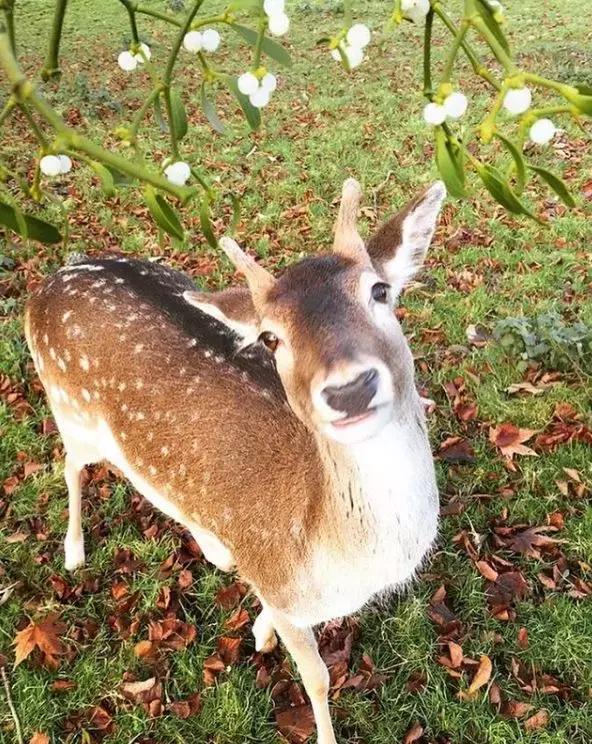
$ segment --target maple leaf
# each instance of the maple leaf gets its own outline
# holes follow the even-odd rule
[[[512,551],[537,559],[541,558],[540,548],[544,549],[565,541],[549,537],[550,536],[541,533],[553,530],[551,526],[539,526],[531,527],[515,534],[510,540],[508,545]]]
[[[441,444],[437,455],[443,460],[450,463],[471,463],[475,461],[474,452],[473,448],[467,440],[460,437],[449,437]]]
[[[41,660],[43,665],[51,669],[57,669],[59,662],[58,656],[63,655],[66,650],[58,634],[64,631],[64,626],[56,621],[58,617],[54,614],[50,614],[44,619],[38,622],[32,622],[25,628],[17,633],[13,642],[15,646],[15,667],[21,663],[32,653],[34,649],[38,648],[42,656]]]
[[[524,442],[528,441],[536,432],[528,429],[521,429],[510,423],[504,423],[499,426],[491,427],[489,433],[489,439],[501,452],[505,457],[511,460],[514,455],[537,456],[536,452],[530,448],[525,446]]]
[[[418,741],[422,736],[424,732],[423,726],[418,722],[417,722],[408,730],[403,739],[403,744],[412,744]]]

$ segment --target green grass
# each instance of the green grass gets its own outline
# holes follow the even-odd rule
[[[438,551],[410,593],[363,613],[353,655],[354,668],[366,652],[388,679],[375,693],[344,692],[333,704],[339,741],[354,744],[392,744],[418,720],[425,729],[425,743],[478,744],[517,742],[584,744],[592,741],[592,610],[589,602],[543,588],[536,576],[552,563],[496,551],[522,569],[531,589],[508,622],[493,618],[488,610],[484,581],[465,552],[452,539],[463,530],[482,538],[482,557],[492,553],[495,520],[539,526],[556,510],[565,516],[561,548],[572,568],[591,581],[592,531],[590,446],[576,442],[516,460],[516,472],[509,471],[488,441],[489,426],[508,421],[529,429],[544,430],[557,403],[569,403],[590,423],[592,384],[589,377],[566,374],[540,396],[509,396],[505,389],[524,375],[496,344],[454,352],[454,346],[466,346],[466,326],[479,323],[492,327],[499,317],[554,311],[592,324],[590,252],[592,210],[580,193],[592,169],[589,141],[580,130],[566,127],[574,151],[564,166],[550,154],[539,158],[563,170],[579,207],[546,227],[506,217],[480,190],[469,203],[449,203],[420,285],[406,292],[404,325],[418,360],[418,378],[439,405],[429,424],[435,452],[448,435],[470,438],[476,462],[466,465],[437,464],[443,503],[458,498],[465,510],[443,519]],[[215,595],[229,579],[202,562],[192,565],[193,585],[180,598],[179,617],[198,626],[198,638],[187,650],[170,653],[161,672],[167,700],[178,700],[202,689],[203,710],[185,721],[168,714],[152,719],[139,707],[123,701],[119,689],[125,671],[146,679],[154,671],[134,656],[134,644],[147,637],[147,621],[162,614],[155,604],[163,586],[174,586],[177,577],[159,578],[160,565],[181,545],[180,532],[170,523],[148,540],[130,502],[131,489],[121,483],[91,484],[84,503],[88,564],[78,577],[98,580],[98,591],[60,602],[48,580],[64,575],[62,544],[67,504],[57,435],[40,433],[49,409],[31,386],[32,376],[19,318],[30,278],[51,272],[64,258],[63,251],[0,239],[0,256],[13,261],[0,278],[10,290],[0,297],[0,373],[23,385],[34,412],[22,418],[0,401],[0,484],[16,472],[22,459],[42,462],[44,467],[7,496],[0,528],[0,586],[17,585],[0,611],[0,651],[9,659],[8,678],[27,742],[36,729],[50,734],[53,742],[84,742],[81,733],[66,734],[66,717],[105,702],[117,725],[106,744],[195,742],[213,744],[278,741],[269,691],[256,688],[250,635],[245,635],[242,658],[211,687],[203,688],[202,663],[215,649],[229,613],[216,606]],[[313,43],[325,28],[337,28],[336,2],[292,3],[293,31],[289,36],[294,68],[280,71],[281,84],[258,135],[250,135],[231,102],[222,95],[218,105],[230,128],[225,136],[211,134],[198,110],[198,76],[184,55],[179,69],[193,124],[182,151],[192,162],[219,177],[224,190],[243,195],[239,240],[273,267],[330,246],[335,197],[346,175],[362,179],[367,197],[363,230],[370,233],[383,217],[436,177],[421,116],[419,34],[408,24],[393,35],[378,35],[367,63],[349,78]],[[45,92],[65,116],[79,111],[89,134],[104,142],[116,126],[129,120],[145,90],[143,76],[124,76],[114,62],[128,35],[125,14],[117,2],[73,3],[65,22],[62,86]],[[189,233],[185,245],[162,244],[131,189],[111,201],[100,194],[83,166],[72,174],[69,205],[72,238],[67,251],[120,249],[144,256],[159,254],[213,288],[229,281],[229,266],[207,246],[192,207],[182,214]],[[525,62],[558,79],[591,84],[587,0],[507,3],[512,37]],[[431,596],[442,583],[463,629],[459,639],[467,656],[490,655],[503,699],[521,700],[550,711],[547,727],[529,734],[521,721],[500,715],[482,691],[471,703],[457,698],[469,679],[453,680],[436,660],[445,651],[427,611]],[[56,673],[35,667],[29,660],[12,671],[12,638],[28,619],[57,610],[68,629],[72,653]],[[126,546],[143,565],[126,580],[137,597],[138,630],[123,641],[107,622],[116,609],[110,589],[115,576],[114,555]],[[20,50],[27,68],[34,71],[50,21],[51,0],[24,0],[16,5]],[[513,658],[540,674],[551,674],[570,688],[567,696],[522,691],[511,673]],[[462,427],[441,385],[463,376],[468,394],[478,405],[477,421]],[[21,122],[1,147],[9,162],[24,164],[34,150]],[[140,29],[161,61],[170,37],[159,25],[143,20]],[[245,65],[246,53],[226,32],[219,57],[238,71]],[[356,5],[356,14],[380,30],[385,14],[384,3],[367,0]],[[142,142],[158,163],[167,153],[167,139],[149,126]],[[556,482],[566,479],[564,468],[577,470],[588,490],[565,497]],[[0,742],[15,743],[14,724],[0,692]],[[460,77],[478,110],[486,99],[465,68]],[[215,208],[220,233],[232,216],[228,199]],[[58,694],[50,686],[56,677],[76,681],[76,689]],[[89,619],[99,623],[94,638],[72,630]],[[418,672],[426,678],[422,693],[410,692],[406,683]],[[527,627],[530,643],[522,649],[516,640],[519,627]],[[31,533],[23,543],[5,540],[19,530]],[[470,237],[459,245],[452,237],[462,227]],[[45,537],[38,541],[31,523],[38,519]],[[542,189],[534,189],[533,201],[549,198]],[[440,338],[426,336],[427,329],[440,329]],[[46,215],[60,220],[59,212],[49,207]]]

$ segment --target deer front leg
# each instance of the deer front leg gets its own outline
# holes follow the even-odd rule
[[[252,631],[255,639],[255,647],[257,652],[265,653],[269,653],[274,650],[277,645],[277,639],[271,618],[271,614],[267,608],[263,607],[260,613],[254,622]]]
[[[68,452],[65,459],[64,474],[68,492],[68,527],[64,543],[65,555],[65,570],[71,571],[85,563],[84,542],[81,523],[81,474],[82,468]]]
[[[318,651],[317,643],[312,628],[299,628],[293,625],[283,614],[270,609],[271,618],[274,626],[296,664],[306,691],[310,699],[317,728],[317,738],[318,744],[337,744],[330,716],[328,702],[329,680],[329,673]]]

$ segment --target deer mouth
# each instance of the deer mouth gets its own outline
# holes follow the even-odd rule
[[[331,426],[338,428],[343,428],[354,425],[363,421],[371,417],[376,411],[376,407],[372,407],[360,414],[355,415],[336,420],[331,422]]]

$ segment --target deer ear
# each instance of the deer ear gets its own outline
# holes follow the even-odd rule
[[[258,321],[249,289],[245,287],[234,287],[217,292],[185,291],[183,296],[186,301],[208,315],[223,323],[238,336],[241,338],[241,346],[245,346],[255,342],[258,334]]]
[[[367,244],[367,251],[377,272],[384,277],[393,287],[394,291],[398,294],[413,275],[421,268],[428,248],[433,236],[441,206],[447,190],[441,181],[435,183],[382,226]]]

